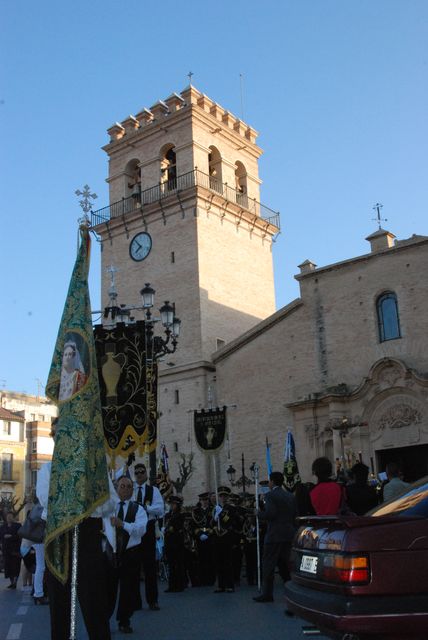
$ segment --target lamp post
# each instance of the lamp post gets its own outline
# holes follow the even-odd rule
[[[231,463],[226,471],[230,483],[232,487],[236,486],[238,487],[242,487],[242,491],[245,495],[246,487],[255,484],[254,469],[253,464],[250,468],[252,479],[245,475],[245,461],[244,452],[241,455],[241,475],[235,482],[236,470]]]
[[[108,267],[107,271],[111,274],[111,284],[109,288],[109,305],[105,307],[103,313],[106,326],[115,327],[117,323],[134,324],[135,318],[130,312],[142,310],[145,322],[147,357],[152,362],[159,359],[164,355],[174,353],[177,347],[181,325],[181,321],[175,314],[175,303],[170,303],[167,299],[159,310],[160,318],[153,317],[152,312],[154,305],[155,290],[151,287],[150,283],[146,283],[144,287],[140,292],[142,299],[142,306],[134,306],[123,304],[117,305],[117,292],[114,280],[114,274],[118,271],[113,267]],[[163,328],[165,337],[154,335],[154,326],[160,321]],[[97,314],[101,311],[94,311],[93,314]]]
[[[112,279],[108,290],[109,302],[103,313],[105,327],[114,328],[118,322],[128,326],[135,323],[134,312],[142,312],[144,319],[144,338],[146,358],[146,368],[153,368],[156,362],[164,355],[175,353],[180,332],[181,322],[175,313],[175,303],[166,300],[159,309],[160,318],[154,317],[152,312],[155,302],[155,291],[148,282],[140,292],[142,304],[136,305],[118,304],[117,300],[118,296],[115,283],[115,274],[118,270],[114,266],[110,266],[106,269]],[[154,483],[156,476],[156,450],[149,452],[150,481]],[[160,322],[163,329],[163,336],[155,334],[155,325]],[[94,314],[100,312],[95,310]]]

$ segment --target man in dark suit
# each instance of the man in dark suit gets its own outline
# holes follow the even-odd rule
[[[115,529],[116,537],[116,555],[111,554],[111,542],[107,555],[109,559],[108,566],[109,612],[110,618],[113,613],[116,605],[117,596],[119,590],[119,597],[116,617],[119,623],[119,631],[131,634],[133,630],[130,624],[131,615],[139,608],[139,586],[140,552],[141,537],[145,534],[147,523],[147,517],[145,509],[132,500],[133,484],[130,478],[123,476],[119,479],[117,487],[118,501],[115,511],[115,515],[110,518],[110,524]],[[105,522],[105,527],[109,523]]]
[[[267,523],[267,527],[263,547],[263,559],[262,564],[263,572],[262,595],[252,598],[257,602],[273,602],[274,571],[277,565],[281,565],[282,571],[282,577],[284,577],[284,570],[287,570],[293,537],[295,532],[294,520],[297,514],[294,495],[282,488],[284,477],[281,472],[271,472],[269,479],[269,486],[270,490],[265,496],[264,509],[258,511],[258,518]]]
[[[140,550],[140,563],[143,566],[145,579],[145,596],[150,610],[155,611],[159,611],[158,596],[157,574],[156,557],[156,545],[155,522],[164,516],[164,504],[162,496],[158,488],[149,484],[148,479],[146,466],[141,463],[137,463],[134,468],[135,480],[133,488],[133,499],[144,508],[148,518],[146,533],[141,541]],[[141,599],[139,596],[140,602],[139,608],[141,608]]]

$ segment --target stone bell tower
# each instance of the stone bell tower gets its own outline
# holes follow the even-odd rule
[[[141,305],[139,293],[146,282],[156,289],[156,307],[165,300],[174,301],[182,323],[178,350],[160,366],[159,393],[160,424],[158,440],[166,442],[173,479],[178,475],[176,462],[181,454],[194,453],[194,473],[184,491],[186,500],[191,500],[197,490],[213,486],[204,457],[194,443],[191,420],[193,410],[207,406],[210,395],[215,406],[215,370],[211,357],[214,352],[275,311],[272,257],[272,239],[279,230],[279,214],[260,204],[258,162],[262,151],[256,144],[257,131],[190,85],[183,91],[140,111],[109,128],[110,141],[104,148],[109,157],[110,205],[92,214],[92,226],[102,239],[102,287],[103,305],[107,305],[109,281],[106,266],[113,265],[117,268],[116,281],[120,301],[129,305]],[[226,481],[222,461],[219,467],[220,478]]]

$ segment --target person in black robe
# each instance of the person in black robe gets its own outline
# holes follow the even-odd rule
[[[360,461],[352,467],[350,472],[353,482],[345,487],[346,497],[348,506],[351,511],[357,515],[363,515],[378,504],[378,498],[376,489],[368,484],[369,467]]]
[[[169,501],[171,510],[165,515],[165,525],[164,536],[165,552],[168,564],[169,572],[168,587],[165,591],[166,593],[183,591],[186,586],[185,568],[184,559],[185,546],[184,541],[184,527],[185,517],[181,510],[183,499],[178,496],[170,496]]]
[[[8,512],[6,516],[6,521],[0,528],[0,541],[2,545],[2,550],[4,562],[4,577],[9,579],[10,583],[7,588],[12,589],[16,589],[17,581],[19,576],[21,565],[21,558],[20,549],[21,541],[18,535],[18,531],[20,528],[20,523],[14,521],[14,516],[12,512]]]

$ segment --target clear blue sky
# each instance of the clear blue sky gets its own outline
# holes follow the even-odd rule
[[[98,195],[97,208],[108,204],[107,158],[101,148],[107,141],[106,127],[188,85],[187,72],[194,71],[193,85],[237,115],[241,115],[239,73],[244,77],[244,119],[260,132],[259,143],[265,152],[260,163],[263,203],[282,213],[282,232],[273,248],[278,308],[298,296],[297,265],[308,258],[320,266],[368,252],[369,244],[363,239],[376,229],[371,208],[377,200],[384,204],[385,226],[399,238],[428,233],[427,130],[428,0],[268,0],[164,1],[156,3],[140,0],[76,0],[72,2],[0,0],[1,236],[2,311],[1,316],[0,388],[37,393],[36,377],[45,384],[76,250],[76,221],[80,213],[74,192],[87,182]],[[99,307],[99,254],[94,250],[91,277],[92,308]]]

